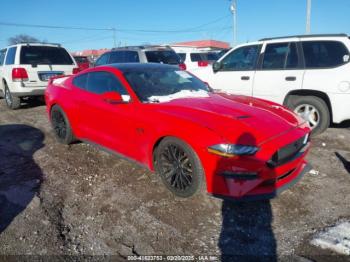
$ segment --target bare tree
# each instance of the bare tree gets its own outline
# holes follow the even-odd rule
[[[9,45],[11,45],[23,42],[28,42],[32,43],[36,42],[40,42],[41,41],[36,38],[28,35],[22,34],[20,34],[9,38],[8,41]]]

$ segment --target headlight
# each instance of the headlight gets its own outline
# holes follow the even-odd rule
[[[252,146],[243,145],[227,144],[216,144],[218,145],[210,146],[208,149],[209,152],[218,155],[226,157],[231,157],[239,155],[254,155],[259,149],[258,147]]]

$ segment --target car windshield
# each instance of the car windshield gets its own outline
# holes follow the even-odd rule
[[[151,63],[155,63],[172,64],[174,65],[182,63],[180,58],[174,51],[166,50],[158,50],[156,51],[146,51],[145,54],[147,58],[147,61]]]
[[[124,75],[138,97],[143,103],[153,103],[166,102],[177,98],[200,97],[207,97],[210,90],[207,85],[197,78],[188,73],[188,72],[175,69],[159,69],[149,68],[151,69],[143,70],[129,71],[124,73]]]
[[[34,64],[38,65],[39,64],[62,65],[73,65],[74,63],[67,51],[64,48],[51,46],[22,46],[21,50],[20,61],[21,64]]]

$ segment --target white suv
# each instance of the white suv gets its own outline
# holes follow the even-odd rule
[[[350,38],[342,33],[337,35],[311,35],[264,39],[257,42],[240,45],[231,50],[209,68],[198,69],[190,71],[207,83],[213,88],[226,92],[257,97],[279,103],[289,107],[310,123],[314,134],[322,133],[331,123],[339,123],[350,119]]]
[[[0,96],[5,97],[5,100],[8,107],[12,109],[16,109],[20,107],[22,97],[43,96],[49,78],[58,75],[75,73],[79,70],[76,63],[70,54],[64,48],[57,44],[27,43],[23,43],[10,46],[4,49],[0,50]]]
[[[182,61],[186,66],[186,70],[191,70],[195,69],[199,67],[204,67],[208,66],[212,64],[219,59],[219,52],[200,50],[196,48],[187,47],[183,47],[171,46],[174,50],[180,57]]]

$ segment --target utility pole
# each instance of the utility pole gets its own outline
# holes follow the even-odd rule
[[[237,43],[237,20],[236,16],[237,10],[237,1],[235,0],[231,0],[231,3],[230,10],[232,14],[233,18],[233,34],[233,38],[232,47],[234,47]]]
[[[112,27],[114,28],[111,28],[113,35],[113,40],[114,48],[116,48],[116,28]]]
[[[311,4],[312,0],[307,0],[307,7],[306,22],[306,29],[305,33],[308,34],[312,33],[311,32]]]

